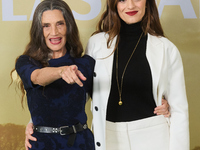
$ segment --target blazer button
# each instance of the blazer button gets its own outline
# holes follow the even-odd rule
[[[96,72],[94,72],[93,75],[93,77],[96,77]]]
[[[102,143],[98,142],[96,143],[99,148],[101,145],[101,144]]]
[[[96,106],[95,105],[95,110],[98,111],[98,107]]]

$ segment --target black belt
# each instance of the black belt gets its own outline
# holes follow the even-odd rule
[[[76,136],[76,133],[84,130],[88,128],[87,124],[81,125],[83,124],[79,123],[76,125],[68,126],[64,126],[57,128],[53,127],[37,126],[33,126],[33,130],[37,132],[44,133],[53,133],[63,135],[70,135],[68,141],[68,143],[67,143],[69,147],[73,146]]]

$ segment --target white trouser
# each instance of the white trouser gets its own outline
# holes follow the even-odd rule
[[[164,116],[160,115],[160,116],[149,117],[149,118],[128,122],[119,122],[115,123],[107,121],[106,122],[106,150],[169,150],[169,126]]]

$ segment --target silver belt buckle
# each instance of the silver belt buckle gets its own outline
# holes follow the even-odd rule
[[[87,129],[87,124],[84,124],[83,127],[83,129]]]
[[[63,133],[62,134],[62,129],[65,128],[69,128],[69,126],[64,126],[60,127],[60,135],[67,135]]]

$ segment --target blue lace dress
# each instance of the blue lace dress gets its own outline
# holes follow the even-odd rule
[[[68,125],[69,126],[74,125],[78,123],[85,124],[87,121],[87,117],[85,112],[86,94],[92,92],[92,83],[95,60],[87,55],[80,58],[72,58],[68,52],[62,57],[57,59],[53,59],[49,60],[50,67],[56,67],[70,65],[77,65],[79,69],[87,79],[86,81],[83,81],[84,86],[80,87],[76,84],[71,85],[66,83],[63,79],[59,79],[48,85],[44,87],[39,85],[32,84],[30,77],[32,72],[36,69],[42,68],[41,64],[28,56],[24,55],[20,56],[16,64],[16,70],[23,82],[26,91],[29,110],[32,118],[33,124],[37,126],[59,127]],[[73,147],[68,147],[67,143],[69,135],[52,134],[35,132],[33,136],[37,138],[37,141],[30,141],[32,146],[31,150],[94,150],[94,140],[92,132],[88,129],[82,131],[77,133],[75,141]]]

